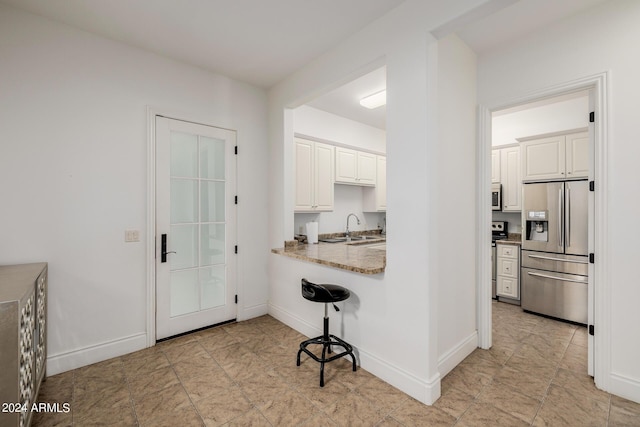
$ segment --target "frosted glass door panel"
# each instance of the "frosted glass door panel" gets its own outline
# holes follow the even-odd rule
[[[203,224],[201,227],[201,256],[200,265],[204,266],[207,265],[224,264],[225,260],[225,224]]]
[[[171,178],[171,224],[182,223],[193,223],[198,221],[198,180],[177,179]]]
[[[225,182],[213,181],[201,181],[201,207],[200,220],[203,222],[225,222]]]
[[[157,261],[156,268],[157,309],[156,314],[156,338],[160,339],[236,318],[235,292],[236,264],[234,249],[236,234],[236,206],[234,202],[236,183],[235,132],[156,116],[156,229],[158,243],[164,235],[166,240],[165,257],[160,256],[163,250],[161,243],[156,246]]]
[[[171,300],[171,317],[178,316],[199,311],[200,307],[200,293],[198,283],[198,270],[188,270],[171,272]]]
[[[171,132],[171,166],[170,171],[172,176],[185,177],[198,177],[197,151],[198,145],[198,136],[179,132]]]
[[[222,140],[204,137],[200,137],[200,178],[225,180],[225,141]]]
[[[170,267],[172,271],[181,269],[198,267],[198,249],[199,244],[198,237],[198,225],[172,225],[169,243],[172,250],[177,253],[171,255],[169,259],[170,263]]]
[[[202,309],[207,309],[221,306],[225,304],[226,298],[226,289],[225,266],[220,265],[200,270],[200,283],[202,295]]]

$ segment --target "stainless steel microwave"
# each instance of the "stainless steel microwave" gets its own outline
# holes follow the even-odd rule
[[[501,184],[492,184],[491,196],[492,204],[492,210],[501,210],[502,202],[502,193]]]

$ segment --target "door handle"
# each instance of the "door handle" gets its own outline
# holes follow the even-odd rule
[[[562,188],[560,188],[558,194],[558,213],[559,211],[558,220],[558,224],[557,228],[558,236],[558,246],[563,248],[564,244],[564,223],[563,225],[564,219],[564,193]]]
[[[178,252],[174,251],[167,251],[167,234],[162,234],[161,237],[161,263],[165,263],[167,260],[167,254],[174,253],[174,254]]]
[[[566,226],[566,246],[569,247],[571,246],[571,203],[570,189],[567,184],[566,195],[566,209],[567,211],[565,216]]]
[[[539,259],[555,261],[562,262],[571,263],[584,264],[588,264],[588,262],[584,260],[574,260],[557,258],[545,256],[533,255],[528,255],[529,258]]]
[[[572,279],[573,278],[565,278],[553,276],[532,272],[527,272],[528,275],[544,278],[560,281],[571,282],[583,284],[588,284],[588,281]]]

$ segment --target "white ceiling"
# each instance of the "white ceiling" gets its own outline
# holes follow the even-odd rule
[[[502,0],[506,6],[487,16],[470,23],[457,31],[458,36],[479,55],[487,53],[505,44],[519,39],[558,20],[571,16],[607,0],[521,0],[514,2],[507,0]]]
[[[0,0],[0,2],[112,39],[147,50],[264,88],[269,88],[359,30],[401,4],[403,0],[115,0]],[[560,20],[606,0],[488,0],[483,17],[472,14],[451,23],[440,36],[454,30],[479,56]],[[357,103],[360,98],[386,87],[384,68],[331,92],[310,103],[313,107],[384,129],[386,109],[366,110]]]
[[[382,67],[338,88],[307,104],[312,107],[381,129],[386,129],[386,106],[382,106],[371,110],[361,106],[358,101],[365,97],[380,91],[386,89],[386,67]]]
[[[0,0],[0,2],[115,40],[169,57],[264,88],[269,88],[326,51],[399,5],[403,0],[57,0]]]

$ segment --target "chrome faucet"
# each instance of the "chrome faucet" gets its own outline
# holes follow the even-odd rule
[[[358,217],[354,213],[350,213],[347,217],[346,224],[346,232],[345,234],[348,242],[352,241],[351,240],[349,226],[349,220],[351,216],[354,216],[356,218],[358,226],[360,223],[360,221]]]

